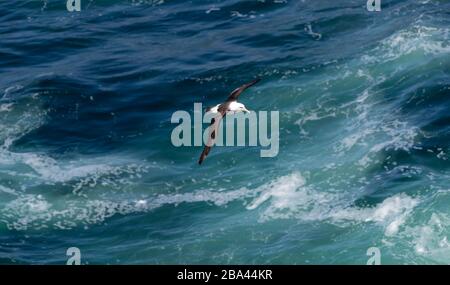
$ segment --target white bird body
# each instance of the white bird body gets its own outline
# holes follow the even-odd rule
[[[228,112],[236,113],[239,112],[243,112],[247,113],[249,112],[246,108],[244,104],[240,103],[236,102],[238,101],[233,101],[229,104],[228,108]]]
[[[250,111],[246,109],[245,105],[236,101],[233,101],[228,104],[226,112],[228,114],[234,114],[239,112],[243,112],[247,113],[250,112]],[[219,113],[219,108],[221,105],[222,104],[218,104],[215,106],[210,108],[206,113],[209,114],[215,114]]]

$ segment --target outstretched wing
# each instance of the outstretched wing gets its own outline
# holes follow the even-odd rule
[[[198,163],[201,164],[208,154],[213,145],[214,145],[219,125],[221,121],[226,114],[226,109],[229,107],[225,106],[220,106],[218,111],[219,111],[215,117],[211,119],[211,123],[209,129],[209,136],[208,141],[201,154]],[[229,104],[225,104],[223,105],[227,105]]]
[[[237,88],[233,91],[232,92],[227,99],[228,103],[230,101],[235,101],[243,91],[257,83],[262,79],[260,79],[259,78],[252,81]]]

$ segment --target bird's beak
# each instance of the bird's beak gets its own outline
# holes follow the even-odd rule
[[[250,113],[250,111],[245,108],[243,110],[244,113]]]

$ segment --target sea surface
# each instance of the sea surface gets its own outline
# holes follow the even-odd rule
[[[365,0],[336,0],[182,1],[81,0],[81,12],[67,12],[65,0],[0,0],[0,264],[66,264],[68,247],[78,247],[82,264],[367,264],[369,247],[378,247],[382,264],[450,264],[450,0],[381,0],[381,12],[367,12]],[[253,111],[279,111],[280,153],[274,158],[260,158],[261,147],[215,147],[201,166],[196,163],[203,147],[175,147],[171,142],[171,115],[179,109],[192,113],[196,101],[211,106],[223,101],[234,88],[259,76],[262,81],[241,95],[240,101]]]

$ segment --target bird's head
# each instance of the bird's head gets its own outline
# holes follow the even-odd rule
[[[237,108],[236,112],[240,112],[249,113],[251,112],[246,108],[244,104],[238,103],[237,102],[238,106],[237,104]]]

